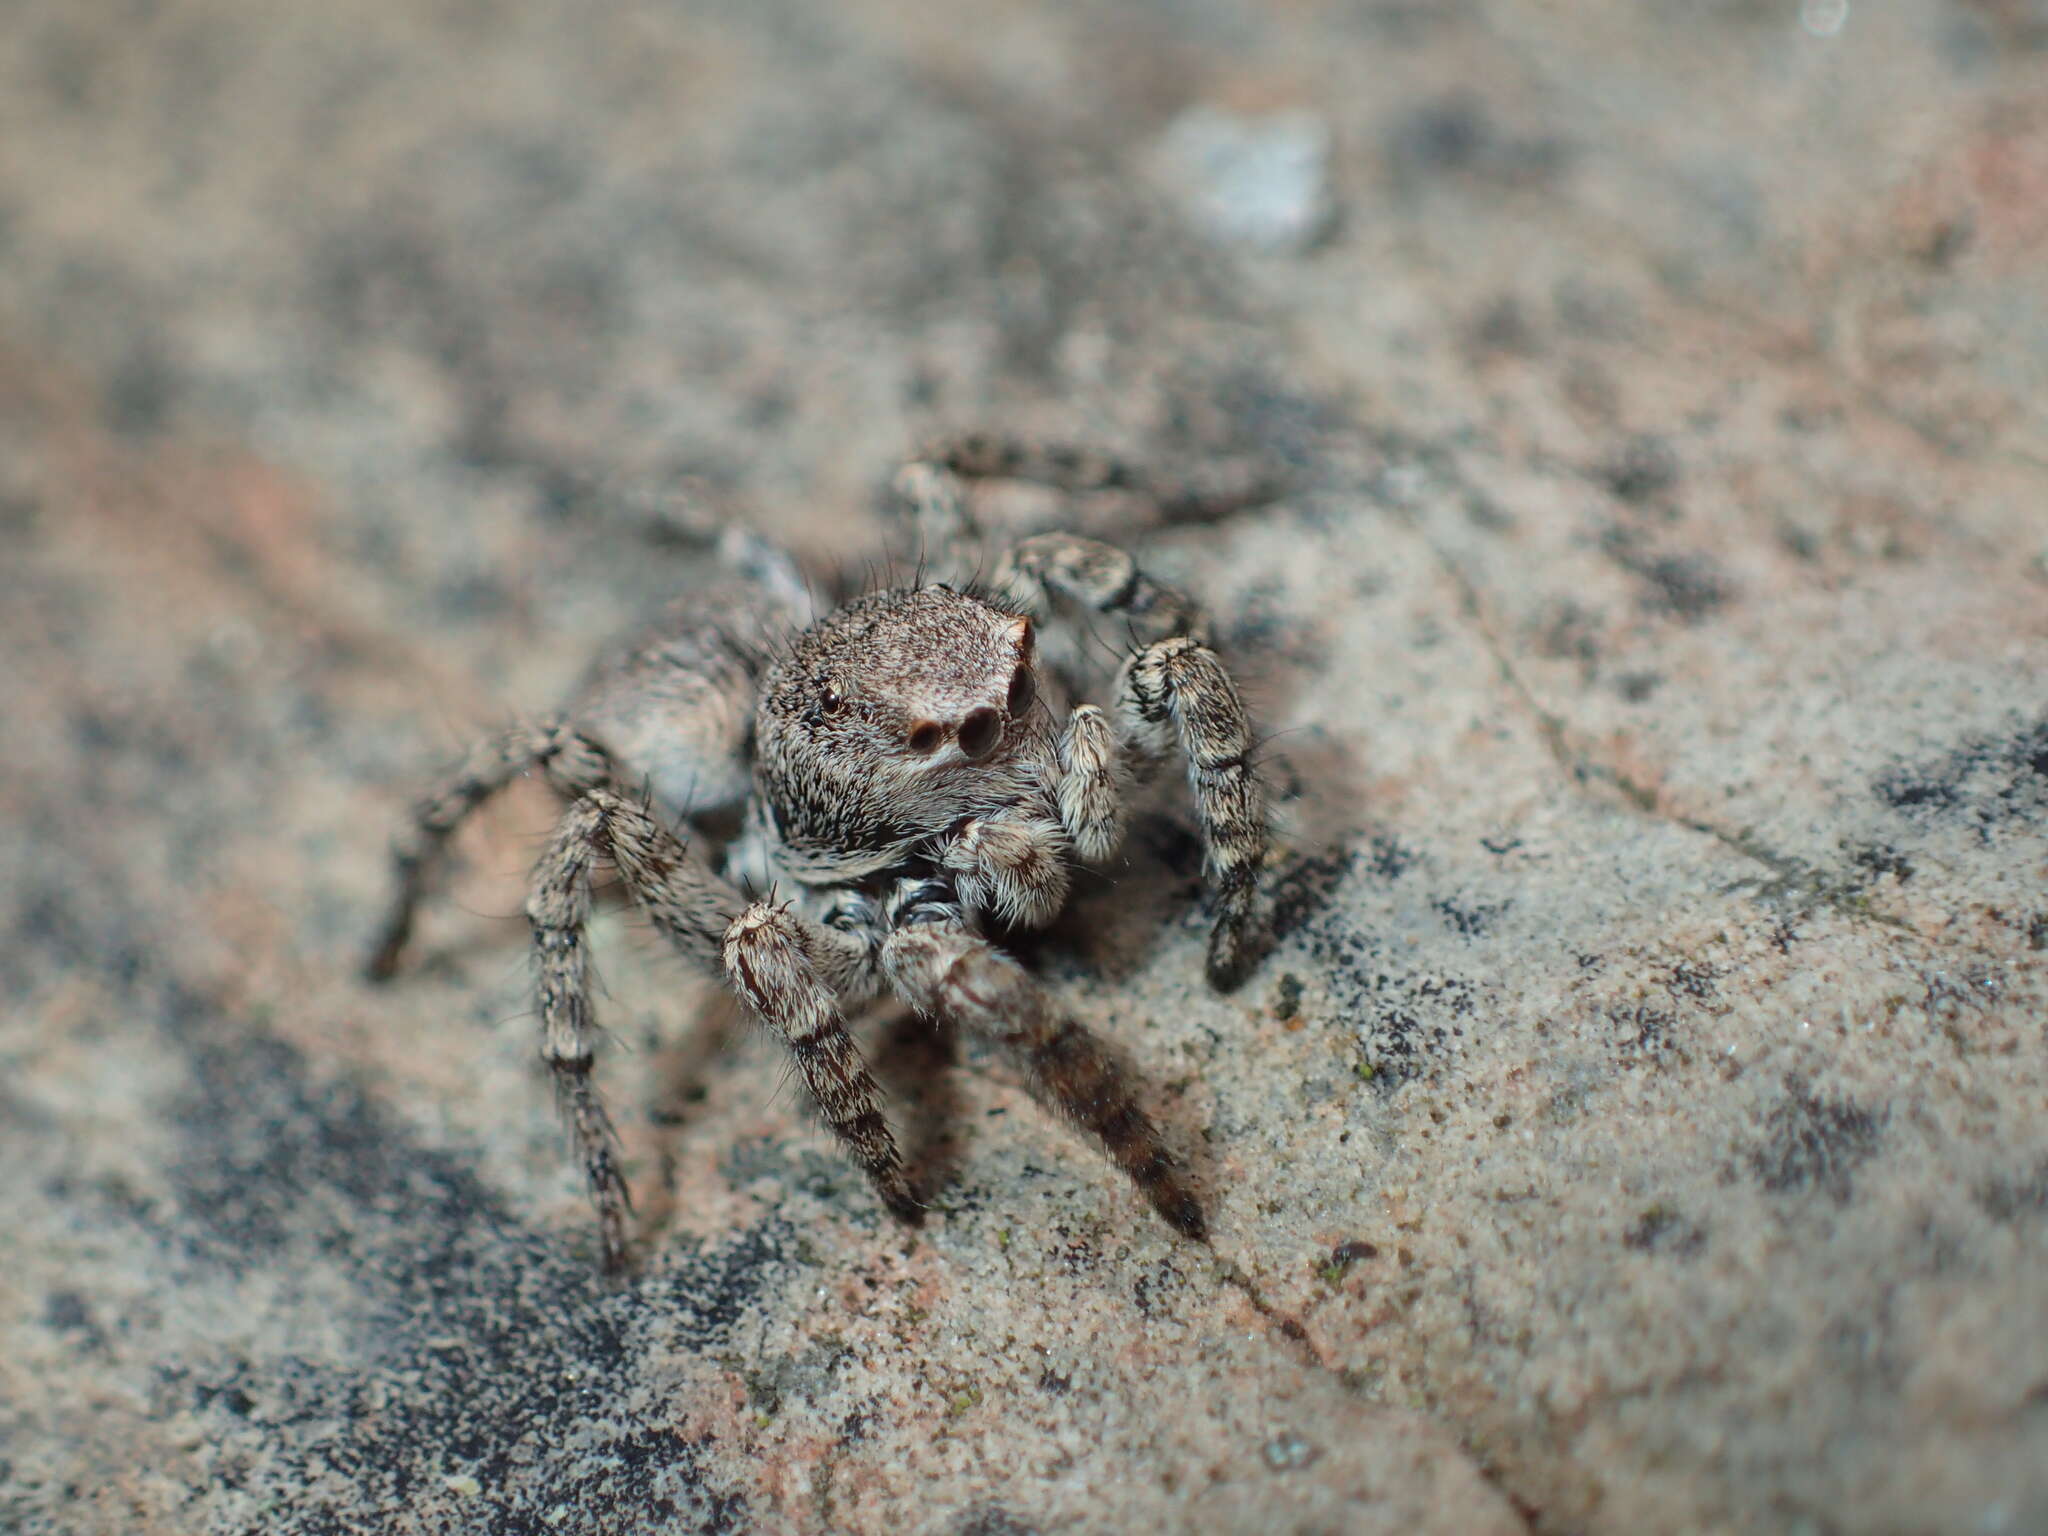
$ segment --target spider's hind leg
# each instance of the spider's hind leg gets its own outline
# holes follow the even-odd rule
[[[418,906],[450,837],[472,812],[524,770],[538,765],[557,789],[571,797],[609,782],[610,762],[602,750],[558,717],[541,723],[515,725],[479,743],[415,805],[409,822],[392,843],[393,895],[364,971],[371,981],[390,979],[413,929]]]

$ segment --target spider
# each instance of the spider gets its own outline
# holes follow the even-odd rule
[[[613,1133],[592,1079],[594,1026],[585,933],[595,865],[609,862],[655,929],[704,972],[723,979],[784,1044],[824,1120],[891,1212],[914,1226],[923,1216],[847,1017],[884,992],[1008,1052],[1039,1102],[1091,1134],[1177,1232],[1205,1242],[1206,1217],[1114,1057],[991,935],[1046,926],[1068,902],[1073,862],[1106,860],[1123,841],[1129,782],[1182,757],[1204,837],[1215,911],[1206,975],[1219,991],[1238,985],[1270,943],[1259,881],[1269,838],[1249,716],[1192,603],[1110,544],[1058,531],[1022,538],[999,556],[986,582],[923,580],[868,593],[807,625],[808,594],[786,554],[731,529],[720,540],[726,574],[602,656],[560,712],[482,742],[420,801],[393,847],[396,892],[367,970],[375,981],[392,977],[437,858],[463,818],[517,775],[536,768],[568,803],[528,887],[543,1053],[587,1178],[608,1270],[624,1265],[629,1201]],[[1064,451],[1044,462],[970,438],[906,466],[896,483],[925,538],[958,544],[971,533],[962,480],[982,473],[1043,478],[1065,487],[1135,482],[1113,465]],[[1092,613],[1124,626],[1132,643],[1115,677],[1114,710],[1074,699],[1089,667],[1080,632]]]

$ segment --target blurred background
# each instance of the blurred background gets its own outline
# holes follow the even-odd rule
[[[721,4],[447,0],[9,0],[0,29],[0,841],[9,927],[0,947],[0,1208],[22,1261],[1,1275],[0,1528],[29,1531],[1108,1529],[2014,1531],[2048,1528],[2048,1155],[2041,1040],[2048,728],[2048,9],[2037,0],[1717,0]],[[356,982],[394,825],[426,775],[480,729],[553,703],[607,633],[704,574],[707,541],[734,523],[786,544],[824,592],[914,559],[886,487],[919,442],[965,429],[1081,443],[1174,478],[1244,475],[1271,492],[1193,522],[1141,494],[1075,508],[1027,485],[990,488],[991,526],[1084,520],[1202,598],[1272,740],[1283,946],[1239,998],[1200,989],[1200,864],[1185,807],[1157,808],[1040,963],[1085,1019],[1128,1045],[1217,1209],[1214,1253],[1171,1243],[1093,1156],[1017,1094],[892,1025],[870,1041],[905,1115],[941,1127],[944,1214],[916,1241],[885,1225],[796,1102],[776,1055],[615,913],[601,919],[614,1097],[642,1209],[643,1279],[615,1293],[589,1275],[588,1220],[532,1061],[520,885],[553,808],[529,785],[480,819],[408,978],[375,993]]]

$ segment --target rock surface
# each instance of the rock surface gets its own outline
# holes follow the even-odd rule
[[[0,32],[0,702],[11,750],[0,788],[0,1156],[0,1528],[24,1533],[830,1530],[2033,1531],[2048,1529],[2048,606],[2048,29],[2027,5],[1781,6],[989,6],[972,25],[890,4],[638,7],[365,0],[332,13],[221,0],[116,8],[21,0]],[[1166,801],[1039,956],[1077,1014],[1127,1047],[1211,1203],[1213,1250],[1175,1241],[1104,1164],[993,1069],[886,1018],[866,1036],[938,1206],[920,1235],[892,1226],[801,1110],[777,1054],[616,911],[600,920],[611,1092],[639,1204],[640,1274],[619,1290],[592,1275],[590,1219],[549,1110],[527,1016],[520,881],[551,808],[529,785],[479,818],[397,984],[358,981],[395,820],[426,773],[477,729],[550,703],[606,633],[700,572],[695,534],[730,519],[791,545],[823,583],[897,556],[880,493],[896,456],[934,430],[990,426],[1069,438],[1175,471],[1256,465],[1280,490],[1211,524],[1169,525],[1133,498],[1053,511],[1136,532],[1151,566],[1203,598],[1263,720],[1286,829],[1273,874],[1286,936],[1240,994],[1202,987],[1199,861],[1185,807]],[[1195,110],[1310,113],[1332,133],[1333,235],[1293,256],[1217,248],[1154,187],[1147,147]],[[1047,516],[1042,495],[995,487],[1000,516]]]

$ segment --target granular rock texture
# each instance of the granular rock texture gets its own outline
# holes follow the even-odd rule
[[[1,1530],[28,1533],[815,1531],[2033,1532],[2048,1528],[2048,28],[2029,5],[1166,5],[757,5],[17,3],[0,32],[0,869]],[[476,730],[551,704],[610,632],[708,574],[707,537],[733,522],[790,545],[822,590],[915,564],[884,494],[893,461],[934,432],[1019,430],[1260,488],[1197,522],[1126,487],[1063,506],[1032,486],[988,486],[986,523],[1127,530],[1153,570],[1200,595],[1270,737],[1280,947],[1230,998],[1203,985],[1200,854],[1186,805],[1164,796],[1032,960],[1085,1022],[1122,1043],[1210,1207],[1213,1248],[1184,1243],[995,1065],[890,1015],[862,1034],[936,1207],[920,1234],[886,1220],[735,1007],[614,908],[599,920],[609,1085],[637,1202],[638,1274],[608,1287],[535,1055],[520,899],[553,807],[528,784],[479,817],[397,983],[360,982],[395,823],[423,778]],[[1328,151],[1315,241],[1221,243],[1161,142],[1189,112],[1302,123]]]

